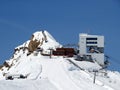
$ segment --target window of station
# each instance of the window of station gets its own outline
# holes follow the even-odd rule
[[[104,48],[102,47],[93,46],[89,46],[88,48],[87,46],[87,53],[104,53]]]
[[[86,40],[97,40],[97,38],[86,38]]]
[[[86,44],[97,44],[97,42],[86,42]]]
[[[97,49],[100,53],[104,53],[104,48],[102,47],[98,47]]]

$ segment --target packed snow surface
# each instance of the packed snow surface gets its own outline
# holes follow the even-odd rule
[[[60,57],[52,57],[52,59],[48,58],[50,57],[40,56],[29,56],[29,58],[23,58],[19,61],[21,61],[16,67],[16,65],[12,67],[9,71],[9,73],[13,74],[22,74],[24,75],[29,74],[27,78],[25,79],[19,79],[9,80],[5,80],[5,78],[1,78],[0,83],[1,83],[0,86],[1,90],[8,90],[6,89],[13,90],[28,90],[26,89],[33,90],[119,90],[120,78],[119,79],[120,75],[118,72],[115,72],[107,71],[108,75],[106,76],[105,77],[102,73],[98,73],[98,75],[96,78],[96,82],[97,83],[93,84],[93,73],[86,71],[81,70],[72,64],[73,63],[68,62],[66,58]],[[71,59],[73,58],[68,58]]]

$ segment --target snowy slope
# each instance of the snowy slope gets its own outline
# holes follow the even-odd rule
[[[114,72],[106,70],[102,70],[98,72],[97,71],[97,75],[95,85],[93,82],[94,72],[92,72],[92,69],[98,69],[102,68],[96,63],[83,61],[75,61],[74,58],[65,58],[61,56],[52,56],[52,58],[43,55],[43,52],[48,54],[50,52],[49,48],[56,49],[54,48],[59,47],[63,46],[61,45],[46,31],[39,31],[34,33],[32,38],[21,45],[15,48],[16,50],[12,58],[11,59],[6,61],[3,66],[0,70],[0,89],[3,90],[50,90],[119,90],[120,80],[120,73],[118,72]],[[29,45],[32,40],[34,41],[41,42],[37,47],[38,48],[42,48],[43,50],[38,53],[36,49],[28,55],[29,52],[28,47],[29,49]],[[14,80],[6,80],[6,77],[9,76],[16,76],[18,77],[20,75],[26,76],[28,77],[24,79],[18,78],[14,78]],[[85,70],[82,70],[76,66],[77,65]],[[76,64],[76,65],[75,65],[69,61],[70,60]]]
[[[57,90],[57,88],[52,84],[51,83],[48,79],[43,79],[39,80],[17,80],[9,81],[1,80],[0,83],[0,89],[3,90]]]
[[[28,78],[24,80],[20,79],[16,79],[12,81],[6,80],[1,80],[0,82],[2,82],[0,86],[0,87],[4,89],[1,90],[7,90],[9,86],[11,89],[9,90],[18,90],[21,88],[23,89],[21,90],[30,89],[28,90],[33,90],[37,88],[40,88],[36,90],[67,90],[65,89],[74,90],[119,90],[120,78],[119,80],[120,74],[116,72],[115,73],[108,71],[108,75],[107,76],[103,76],[101,75],[97,76],[96,84],[93,84],[93,74],[89,72],[85,71],[83,71],[79,69],[72,64],[68,62],[65,58],[59,57],[54,57],[51,59],[48,58],[50,57],[40,56],[36,57],[32,56],[27,60],[27,59],[25,60],[29,62],[27,66],[26,64],[26,68],[22,69],[23,66],[19,65],[21,66],[18,65],[18,68],[22,70],[16,71],[14,66],[13,68],[15,69],[11,69],[12,72],[17,73],[17,72],[19,73],[26,74],[30,73],[30,77],[29,75]],[[4,83],[6,83],[5,85],[8,87],[4,87]],[[35,83],[32,85],[31,87],[31,83]],[[15,89],[12,88],[14,87]],[[32,63],[34,64],[31,64]]]

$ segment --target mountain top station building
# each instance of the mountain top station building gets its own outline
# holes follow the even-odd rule
[[[81,34],[79,34],[79,54],[81,58],[81,59],[86,60],[93,60],[97,62],[98,64],[103,65],[104,65],[104,36],[96,35]]]

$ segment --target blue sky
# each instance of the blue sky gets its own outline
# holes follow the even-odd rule
[[[78,43],[79,37],[79,33],[99,34],[105,36],[105,50],[106,54],[113,58],[109,61],[111,61],[113,65],[111,68],[119,69],[120,70],[118,67],[120,64],[120,58],[119,60],[120,52],[120,47],[119,49],[120,43],[120,13],[120,1],[118,0],[0,0],[0,63],[3,63],[3,61],[10,58],[13,53],[15,47],[21,44],[30,38],[30,37],[35,31],[44,30],[44,29],[51,33],[56,40],[62,44],[73,43]]]

